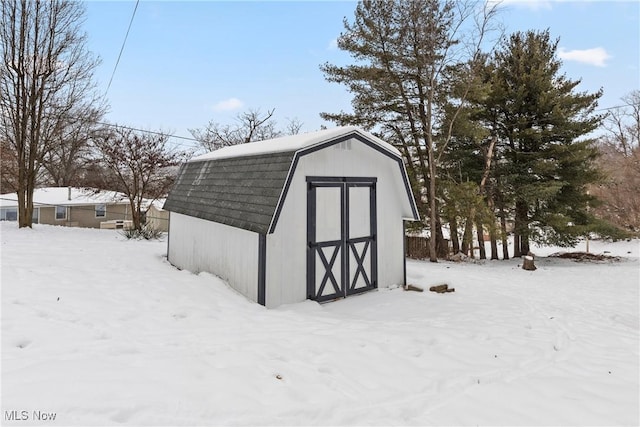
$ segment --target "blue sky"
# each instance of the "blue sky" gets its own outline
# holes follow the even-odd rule
[[[343,29],[342,18],[352,19],[356,3],[344,1],[285,1],[226,2],[218,1],[175,2],[140,1],[128,39],[107,96],[110,107],[107,120],[125,125],[190,137],[189,128],[202,128],[211,120],[231,124],[237,114],[250,108],[265,110],[275,108],[276,121],[284,126],[288,118],[296,118],[303,122],[303,131],[314,131],[324,124],[318,113],[349,110],[351,97],[344,87],[325,81],[318,65],[327,62],[345,64],[350,58],[335,47],[335,39]],[[599,106],[605,108],[621,104],[619,98],[632,90],[640,89],[640,2],[609,1],[605,2],[531,1],[506,0],[502,3],[499,17],[508,32],[550,28],[551,36],[560,38],[559,53],[563,61],[563,71],[572,79],[582,78],[581,91],[605,90]],[[89,49],[103,60],[95,77],[102,91],[106,91],[135,5],[133,1],[103,2],[88,2],[85,26]],[[174,140],[178,144],[188,145],[188,141]]]

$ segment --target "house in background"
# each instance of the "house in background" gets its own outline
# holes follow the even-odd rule
[[[33,223],[92,228],[126,228],[131,220],[131,209],[128,200],[124,194],[111,191],[101,191],[94,189],[90,189],[67,187],[47,187],[34,190],[34,206]],[[9,193],[0,195],[0,220],[16,221],[18,217],[17,193]]]
[[[341,127],[322,131],[227,147],[190,160],[182,168],[164,206],[170,213],[170,227],[168,243],[168,259],[174,266],[194,272],[207,271],[227,280],[230,286],[250,299],[268,307],[299,302],[309,299],[323,302],[406,282],[404,247],[404,220],[419,220],[418,214],[400,151],[371,134],[354,127]]]

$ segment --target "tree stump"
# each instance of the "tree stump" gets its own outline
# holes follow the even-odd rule
[[[524,261],[522,267],[524,270],[533,271],[537,269],[537,268],[534,263],[534,257],[529,255],[528,255],[523,258]]]

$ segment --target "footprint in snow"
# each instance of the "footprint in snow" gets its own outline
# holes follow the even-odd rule
[[[16,343],[16,347],[19,348],[23,349],[30,345],[31,343],[31,341],[27,340],[21,340]]]

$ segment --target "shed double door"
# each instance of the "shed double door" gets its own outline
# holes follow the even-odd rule
[[[377,288],[376,199],[376,178],[326,177],[308,177],[307,214],[307,297],[321,302],[344,297]]]

